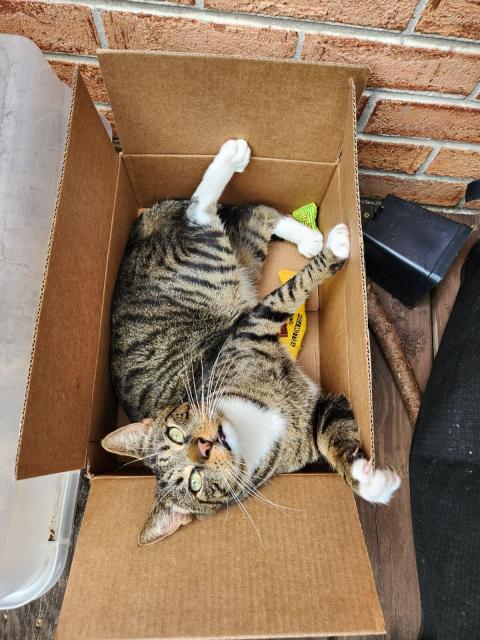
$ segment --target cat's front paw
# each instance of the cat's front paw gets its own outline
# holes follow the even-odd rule
[[[400,477],[394,470],[384,469],[379,469],[373,470],[372,463],[364,458],[359,458],[353,462],[351,469],[351,474],[354,479],[358,481],[358,494],[366,500],[373,503],[388,504],[395,491],[400,487],[401,481]]]
[[[230,139],[223,144],[217,156],[217,160],[225,165],[233,172],[243,172],[250,160],[250,156],[251,152],[247,142],[243,139]]]
[[[341,223],[337,225],[330,231],[327,242],[327,247],[330,248],[334,255],[341,260],[345,260],[349,257],[350,251],[350,236],[348,226],[345,224]]]
[[[312,258],[321,252],[323,248],[323,236],[321,232],[313,230],[314,229],[305,228],[305,237],[301,239],[297,246],[299,252],[303,255],[308,258]]]

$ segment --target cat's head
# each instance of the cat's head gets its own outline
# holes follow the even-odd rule
[[[150,544],[174,533],[178,528],[187,524],[195,517],[207,517],[217,511],[232,498],[232,491],[237,497],[242,491],[243,460],[240,456],[236,431],[222,414],[217,412],[213,415],[203,415],[195,408],[183,404],[176,407],[167,407],[154,419],[148,419],[125,426],[111,433],[103,439],[102,445],[107,451],[141,460],[156,473],[157,487],[155,502],[139,537],[139,543],[143,545]]]

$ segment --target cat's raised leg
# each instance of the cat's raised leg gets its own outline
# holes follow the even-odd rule
[[[388,504],[393,494],[399,487],[401,483],[400,477],[395,471],[387,469],[373,469],[373,465],[365,456],[361,448],[359,429],[356,423],[351,406],[344,396],[333,396],[325,395],[320,398],[317,404],[315,424],[313,426],[313,436],[315,447],[335,470],[340,474],[354,491],[367,501],[375,503]]]
[[[192,197],[192,201],[187,210],[187,216],[192,223],[202,226],[219,222],[217,211],[218,200],[235,172],[243,172],[250,160],[250,149],[246,141],[242,139],[231,139],[224,143],[216,156],[207,169],[200,183]]]
[[[310,295],[314,288],[333,275],[342,267],[349,255],[350,243],[348,227],[344,224],[339,224],[330,231],[326,246],[302,269],[288,281],[269,294],[253,308],[238,327],[239,333],[243,330],[251,335],[256,334],[256,339],[267,338],[275,339],[281,326],[296,309]]]
[[[240,209],[230,207],[220,208],[219,213],[225,229],[240,262],[248,270],[250,277],[256,285],[259,281],[267,253],[269,241],[273,235],[296,244],[300,253],[311,258],[323,249],[323,236],[319,231],[315,231],[292,218],[282,214],[274,208],[264,205],[255,205]]]

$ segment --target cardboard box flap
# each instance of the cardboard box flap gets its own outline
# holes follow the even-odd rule
[[[70,123],[63,168],[40,299],[31,365],[22,420],[22,429],[17,458],[17,478],[23,478],[80,468],[84,466],[92,400],[92,392],[103,294],[105,270],[118,165],[118,158],[81,77],[77,74],[75,81]]]
[[[160,542],[148,547],[137,547],[137,535],[148,513],[154,492],[154,479],[149,477],[94,477],[81,528],[56,635],[57,640],[77,639],[188,638],[257,638],[360,635],[384,634],[384,623],[352,493],[338,475],[281,475],[262,490],[269,499],[292,509],[275,509],[253,499],[244,503],[258,531],[236,506],[205,520],[197,520]]]
[[[181,154],[205,155],[214,154],[225,140],[232,137],[247,138],[255,157],[333,162],[337,160],[342,143],[346,104],[349,99],[348,79],[353,78],[359,96],[362,92],[368,75],[366,67],[324,65],[289,61],[258,60],[230,57],[190,55],[169,53],[100,50],[98,55],[114,113],[123,151],[128,154]]]
[[[350,96],[342,130],[344,134],[341,157],[320,207],[319,224],[324,234],[340,221],[347,223],[350,230],[351,243],[350,256],[344,268],[333,278],[325,282],[320,289],[320,349],[322,356],[321,378],[323,387],[331,392],[346,395],[351,402],[362,437],[362,444],[368,456],[373,455],[373,421],[370,356],[362,234],[357,169],[356,147],[355,86],[351,83]],[[335,349],[328,348],[334,343]]]
[[[366,452],[373,453],[373,407],[370,344],[368,323],[366,280],[365,269],[348,269],[345,285],[346,303],[350,308],[358,310],[356,314],[347,313],[347,345],[350,386],[350,396],[353,400],[355,413]],[[364,266],[364,253],[358,178],[355,85],[351,84],[352,97],[349,103],[345,120],[342,153],[338,169],[342,210],[355,212],[351,219],[352,240],[351,257],[358,263]],[[352,227],[356,225],[355,234]]]

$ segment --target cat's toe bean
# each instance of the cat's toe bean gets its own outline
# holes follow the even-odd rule
[[[322,251],[324,242],[323,241],[323,236],[321,232],[310,230],[311,231],[306,238],[301,240],[297,245],[299,253],[303,255],[308,258],[312,258],[316,255]]]
[[[399,487],[401,483],[400,477],[394,470],[386,469],[378,469],[374,470],[370,462],[363,458],[354,461],[352,465],[351,472],[353,478],[358,481],[358,492],[361,497],[368,501],[373,503],[388,504],[393,494]]]
[[[336,257],[342,260],[346,260],[349,256],[350,252],[350,236],[348,226],[342,223],[335,226],[330,232],[328,238],[327,245],[332,251]]]
[[[218,155],[218,158],[228,165],[235,172],[243,172],[249,162],[251,152],[247,142],[243,139],[231,139],[223,144]]]

